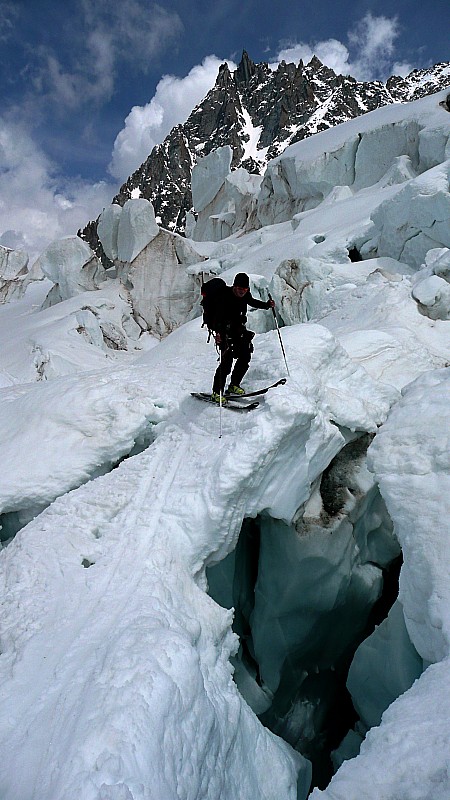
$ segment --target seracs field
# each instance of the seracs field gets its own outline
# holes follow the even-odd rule
[[[446,90],[411,103],[389,105],[286,148],[258,178],[240,168],[230,172],[232,153],[228,146],[208,154],[193,170],[192,192],[196,214],[188,217],[186,238],[158,226],[151,203],[141,198],[105,209],[98,223],[99,237],[113,267],[105,269],[86,243],[74,236],[52,244],[29,270],[23,255],[1,248],[0,369],[1,536],[0,697],[0,797],[5,800],[289,800],[308,797],[335,800],[446,800],[449,796],[450,697],[449,465],[450,395],[450,117]],[[258,409],[244,416],[223,409],[219,439],[219,409],[194,400],[191,391],[210,391],[217,355],[201,324],[199,300],[201,280],[220,274],[229,282],[241,270],[250,274],[254,296],[274,296],[290,374],[286,383],[263,396]],[[258,389],[285,375],[285,366],[270,312],[252,311],[247,326],[256,332],[255,351],[244,386]]]

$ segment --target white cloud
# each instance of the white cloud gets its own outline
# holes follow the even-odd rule
[[[338,74],[347,74],[349,71],[349,52],[346,46],[342,43],[335,39],[320,41],[313,45],[309,45],[301,43],[293,45],[280,51],[277,56],[277,60],[272,66],[275,68],[282,59],[287,63],[291,62],[297,63],[301,58],[306,65],[315,54],[320,60],[320,61],[330,67]]]
[[[347,47],[336,39],[331,39],[319,43],[316,49],[318,58],[339,74],[348,74],[350,70],[349,57],[349,53]]]
[[[111,163],[109,169],[112,175],[121,181],[125,180],[147,157],[155,145],[161,142],[174,126],[185,121],[194,107],[200,102],[215,83],[219,67],[224,62],[212,55],[205,58],[201,65],[197,65],[183,78],[178,78],[172,75],[165,75],[158,83],[154,97],[144,106],[134,106],[125,121],[125,126],[115,140]],[[236,69],[235,64],[229,61],[230,69]]]
[[[100,31],[93,31],[89,34],[88,41],[88,51],[91,57],[91,74],[94,79],[93,81],[94,91],[89,92],[101,103],[111,98],[114,88],[114,48],[110,36]]]
[[[367,13],[348,34],[348,46],[335,39],[329,39],[310,44],[302,43],[292,43],[278,52],[276,63],[273,67],[282,60],[289,61],[297,63],[300,58],[306,63],[310,61],[314,54],[325,64],[330,67],[338,74],[350,74],[359,80],[385,79],[391,74],[406,74],[410,69],[408,64],[400,64],[395,61],[394,43],[399,34],[399,27],[397,18],[375,17],[371,13]]]
[[[357,56],[353,64],[354,76],[361,80],[370,80],[376,77],[384,76],[392,63],[392,57],[394,53],[394,42],[399,34],[398,22],[396,17],[390,19],[383,16],[375,17],[369,12],[356,26],[355,30],[349,33],[349,40],[356,50]]]
[[[64,71],[58,59],[49,52],[43,53],[42,51],[42,55],[46,59],[46,76],[43,70],[39,78],[41,86],[45,83],[51,93],[52,99],[57,105],[66,109],[72,109],[77,107],[80,103],[80,97],[84,97],[83,87],[84,81],[80,74],[76,74]]]
[[[398,76],[405,77],[413,71],[414,67],[410,63],[406,62],[395,62],[392,66],[392,75]]]
[[[61,179],[57,174],[54,166],[35,143],[23,125],[0,118],[0,242],[6,246],[27,250],[31,264],[49,242],[67,235],[72,235],[90,219],[96,218],[103,208],[110,203],[116,187],[103,182],[93,184],[77,179],[73,180]]]

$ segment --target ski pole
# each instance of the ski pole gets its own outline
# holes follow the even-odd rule
[[[272,307],[272,311],[275,322],[278,335],[285,364],[287,373],[290,378],[290,374],[288,366],[285,352],[279,327],[278,322],[276,315],[275,309],[276,308]],[[270,293],[268,293],[269,300],[272,300],[272,297]]]
[[[219,405],[219,439],[222,438],[222,389],[220,389],[220,393],[219,394],[220,398]],[[222,383],[222,350],[220,347],[220,379]]]

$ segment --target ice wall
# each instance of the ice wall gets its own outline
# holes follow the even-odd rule
[[[119,279],[128,291],[135,318],[142,330],[147,331],[162,338],[188,320],[199,314],[200,289],[202,280],[201,276],[190,274],[186,268],[202,261],[202,257],[183,237],[161,229],[156,237],[138,253],[132,262],[123,264],[119,271]]]
[[[23,251],[18,251],[12,250],[0,245],[0,303],[19,298],[24,294],[30,282],[42,279],[42,274],[38,266],[34,266],[30,269],[28,265],[28,255]]]
[[[117,280],[126,289],[135,320],[142,330],[158,337],[164,337],[175,328],[199,314],[199,305],[201,278],[188,272],[186,268],[203,261],[202,257],[185,238],[159,228],[156,222],[152,204],[144,199],[131,199],[122,206],[113,205],[104,210],[99,219],[98,233],[106,254],[117,267]]]
[[[159,234],[159,228],[156,222],[153,206],[150,202],[144,199],[131,199],[126,202],[123,207],[113,204],[105,209],[100,216],[98,222],[98,235],[106,255],[112,262],[130,262]]]
[[[447,548],[447,542],[441,531],[447,528],[450,520],[449,491],[450,487],[449,456],[447,433],[450,428],[450,377],[448,369],[428,372],[405,389],[402,401],[393,409],[388,422],[383,428],[371,447],[371,463],[393,520],[405,557],[405,566],[401,574],[399,598],[403,606],[406,624],[412,642],[423,659],[429,662],[439,661],[449,656],[450,640],[449,594]],[[426,507],[428,512],[425,516],[421,511]]]
[[[427,668],[411,687],[384,711],[380,725],[370,730],[357,758],[343,764],[325,791],[314,791],[310,797],[338,800],[358,800],[362,795],[370,800],[388,800],[398,796],[410,800],[420,797],[432,800],[445,800],[450,790],[448,763],[450,702],[447,690],[449,671],[449,612],[448,545],[450,512],[449,503],[449,448],[445,431],[449,430],[450,384],[448,370],[430,371],[410,385],[376,437],[369,451],[371,466],[375,473],[404,554],[404,565],[401,572],[399,602],[394,614],[402,616],[416,655],[409,645],[398,650],[398,645],[404,638],[401,619],[388,621],[391,633],[383,638],[373,659],[360,650],[350,674],[351,689],[359,699],[363,716],[375,721],[392,691],[392,681],[396,681],[398,690],[412,681],[422,658]],[[397,661],[396,673],[388,674],[379,656],[384,652],[387,659]],[[371,685],[368,697],[364,692],[364,675],[369,675]],[[370,640],[362,647],[370,648]]]
[[[331,766],[326,760],[337,736],[345,734],[351,718],[351,704],[345,697],[345,678],[352,654],[361,640],[373,607],[383,591],[383,572],[399,554],[400,548],[392,530],[392,524],[373,478],[366,468],[366,449],[372,437],[362,436],[347,444],[315,483],[308,501],[297,511],[294,524],[289,526],[265,515],[244,527],[237,550],[226,561],[207,571],[210,591],[217,602],[235,610],[234,630],[241,636],[241,648],[235,660],[237,684],[246,700],[267,726],[312,760],[316,781],[323,785],[330,776]]]
[[[411,180],[392,197],[381,204],[371,216],[376,230],[374,244],[380,256],[388,255],[410,264],[417,268],[422,264],[428,251],[438,247],[450,247],[450,227],[448,223],[450,212],[449,178],[450,174],[450,160],[429,169],[418,177]]]
[[[105,279],[105,272],[100,262],[87,243],[77,236],[72,236],[51,243],[41,254],[35,263],[35,267],[40,269],[54,284],[47,297],[43,307],[47,307],[68,299],[86,291],[92,291],[97,289]]]
[[[261,225],[268,225],[290,219],[298,212],[315,208],[337,187],[350,187],[352,192],[358,192],[367,187],[380,183],[385,185],[405,182],[443,163],[449,156],[448,112],[439,104],[447,92],[442,92],[411,104],[388,106],[326,131],[319,136],[289,147],[268,165],[258,198],[257,216]],[[439,230],[434,230],[434,246],[441,242]],[[394,252],[386,253],[382,248],[378,254],[396,256]],[[437,202],[439,206],[439,190],[432,192],[438,194]],[[444,192],[448,194],[448,182]]]
[[[243,168],[230,171],[232,152],[230,147],[221,147],[199,160],[192,170],[192,187],[193,203],[197,218],[192,234],[193,239],[199,241],[220,241],[251,224],[256,209],[256,200],[262,178],[257,175],[251,175]]]
[[[424,670],[424,663],[414,647],[407,632],[402,604],[397,600],[392,607],[387,617],[359,647],[352,661],[348,677],[347,685],[352,696],[353,703],[366,730],[379,725],[384,711],[401,695],[410,688]]]

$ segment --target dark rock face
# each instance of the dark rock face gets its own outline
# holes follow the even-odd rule
[[[350,119],[392,102],[407,102],[438,91],[449,84],[449,64],[439,64],[427,70],[415,70],[404,79],[394,75],[384,84],[380,82],[359,82],[350,76],[337,75],[314,56],[307,65],[281,62],[273,72],[267,63],[255,64],[244,50],[239,67],[232,73],[226,63],[220,66],[216,82],[205,98],[191,113],[186,122],[173,128],[162,144],[155,147],[146,160],[126,181],[112,202],[122,205],[132,196],[133,190],[139,190],[140,195],[153,203],[157,220],[163,227],[176,232],[183,232],[186,212],[192,207],[191,172],[197,159],[224,145],[230,145],[233,151],[232,168],[243,166],[250,172],[262,174],[268,161],[281,153],[288,145]],[[89,222],[79,234],[101,257],[102,251],[96,232],[96,222]]]

